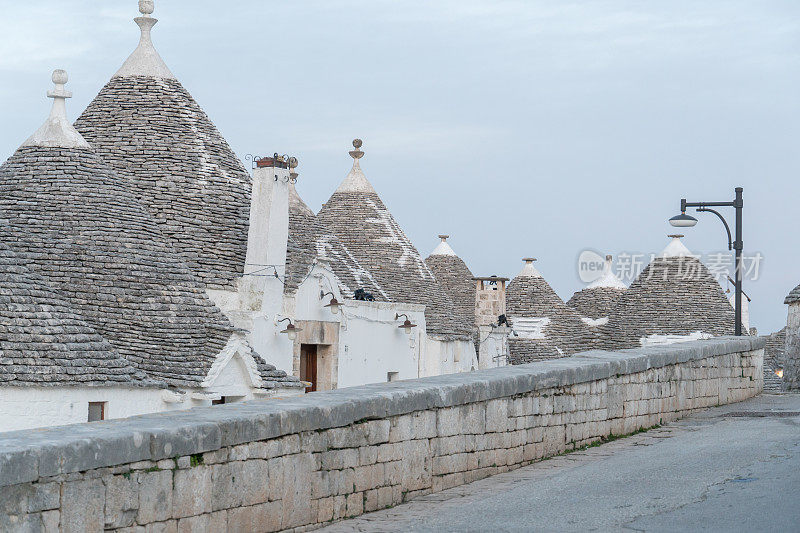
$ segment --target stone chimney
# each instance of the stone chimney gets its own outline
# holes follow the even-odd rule
[[[253,173],[253,181],[245,272],[240,289],[240,298],[242,306],[253,311],[264,311],[268,314],[281,312],[283,300],[283,282],[285,271],[289,225],[289,183],[293,178],[293,170],[297,165],[296,159],[276,155],[256,160],[256,167]]]
[[[476,326],[489,326],[498,324],[498,316],[506,314],[506,284],[509,278],[502,278],[495,276],[481,277],[474,278],[476,282],[476,301],[475,314]]]

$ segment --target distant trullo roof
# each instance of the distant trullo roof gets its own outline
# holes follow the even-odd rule
[[[460,321],[475,325],[476,290],[476,282],[473,280],[474,276],[466,264],[453,250],[447,242],[448,235],[439,235],[441,242],[425,260],[428,266],[434,274],[441,287],[446,291],[454,303],[456,312]]]
[[[540,360],[563,357],[592,348],[594,337],[577,312],[562,301],[532,264],[536,259],[526,257],[524,269],[508,284],[506,307],[514,332],[509,339],[509,348],[512,364],[519,364]]]
[[[28,261],[13,252],[4,242],[13,240],[3,230],[0,234],[0,386],[124,386],[129,387],[160,386],[158,382],[151,380],[142,372],[137,370],[71,308],[44,279],[30,271],[26,266]]]
[[[64,100],[70,96],[63,88],[67,74],[57,71],[54,75],[56,89],[48,94],[55,100],[47,126],[32,137],[0,167],[0,221],[10,236],[7,243],[12,250],[24,256],[31,271],[41,276],[86,322],[135,367],[172,385],[198,386],[231,335],[232,327],[208,298],[202,285],[176,256],[152,217],[132,193],[129,182],[106,165],[67,122]]]
[[[787,304],[792,304],[800,301],[800,285],[796,286],[786,297],[784,303]]]
[[[456,313],[452,301],[438,283],[434,275],[373,188],[360,168],[359,159],[365,154],[360,150],[361,140],[353,142],[355,149],[349,153],[354,159],[353,168],[318,214],[318,221],[344,244],[355,259],[369,271],[391,301],[426,305],[426,320],[428,333],[440,339],[471,339],[471,324],[466,323]]]
[[[609,316],[614,306],[626,287],[612,271],[611,256],[607,255],[603,272],[601,276],[581,290],[576,292],[566,304],[574,309],[583,317],[597,321]]]
[[[187,265],[204,284],[213,289],[235,289],[235,280],[244,272],[249,218],[251,177],[212,122],[166,66],[151,42],[150,31],[158,20],[149,16],[153,10],[152,1],[144,1],[139,4],[143,15],[135,19],[141,30],[141,40],[137,48],[76,121],[75,126],[107,163],[122,176],[132,181],[134,194],[149,211],[165,236]]]
[[[380,287],[370,273],[358,262],[344,245],[318,221],[316,216],[300,197],[292,180],[289,185],[289,233],[285,282],[284,287],[287,294],[293,293],[317,261],[327,264],[340,282],[339,288],[345,297],[352,298],[355,291],[361,289],[372,295],[378,301],[385,301],[389,298]]]
[[[620,298],[606,325],[601,328],[604,347],[615,349],[638,347],[646,342],[657,341],[659,337],[668,340],[670,336],[714,336],[734,333],[734,312],[721,287],[708,270],[680,241],[681,235],[674,235],[665,250],[648,265]]]

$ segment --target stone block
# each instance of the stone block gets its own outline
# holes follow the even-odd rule
[[[427,440],[416,440],[414,441],[407,441],[399,444],[401,451],[401,462],[403,471],[401,479],[401,483],[404,489],[410,491],[422,490],[431,486],[431,472],[429,444]]]
[[[192,516],[210,512],[212,508],[212,472],[213,466],[198,466],[188,469],[175,471],[174,476],[173,509],[173,518],[180,518]]]
[[[241,507],[228,510],[227,519],[227,533],[254,533],[278,531],[282,529],[281,517],[282,515],[279,502],[269,502],[251,506]]]
[[[393,501],[393,488],[389,486],[385,486],[377,489],[377,504],[379,509],[382,509],[390,507],[396,503],[400,503],[399,501],[397,502]]]
[[[359,453],[357,448],[346,448],[344,449],[338,449],[318,454],[319,463],[321,469],[330,470],[340,470],[346,468],[353,468],[359,466]]]
[[[237,489],[242,493],[242,504],[247,506],[265,503],[269,500],[269,488],[270,482],[268,470],[268,464],[266,460],[258,459],[243,461],[239,476],[236,480]]]
[[[371,465],[378,462],[378,445],[372,445],[359,448],[359,466]]]
[[[284,458],[274,458],[268,460],[269,484],[269,500],[272,501],[278,500],[282,497],[283,491],[284,467]]]
[[[136,474],[129,474],[112,476],[105,480],[105,507],[104,512],[106,528],[114,528],[127,527],[133,525],[139,506],[139,486]]]
[[[139,484],[139,506],[137,516],[137,523],[144,524],[165,521],[171,518],[172,514],[173,480],[173,471],[154,471],[136,473]]]
[[[61,530],[65,533],[83,533],[104,531],[104,509],[105,487],[100,479],[90,479],[91,480],[65,482],[62,488],[61,513]]]
[[[346,501],[346,517],[354,517],[363,514],[364,510],[363,503],[364,505],[364,497],[362,493],[354,493],[347,496]]]
[[[312,472],[316,471],[316,462],[310,453],[299,453],[284,458],[283,491],[281,499],[282,517],[281,527],[285,529],[296,527],[310,523],[312,518],[310,502],[311,498]]]
[[[330,496],[332,497],[322,498],[318,500],[317,519],[317,523],[323,523],[334,520],[334,510],[336,497]]]
[[[373,489],[366,492],[364,498],[364,512],[370,512],[374,511],[378,509],[378,489]]]
[[[509,400],[505,398],[501,398],[486,402],[485,410],[486,414],[485,430],[488,432],[502,432],[507,430],[509,425]]]

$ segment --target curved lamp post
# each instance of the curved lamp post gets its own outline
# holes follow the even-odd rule
[[[743,242],[742,237],[742,215],[743,201],[742,196],[743,188],[737,187],[735,191],[735,199],[731,202],[687,202],[685,198],[681,200],[681,214],[671,218],[669,221],[672,226],[679,227],[693,227],[698,223],[697,219],[686,214],[686,208],[691,207],[697,208],[697,212],[710,212],[716,215],[722,221],[727,233],[729,250],[735,249],[735,335],[742,336],[742,274],[743,270],[742,259]],[[712,207],[735,207],[735,240],[732,240],[730,228],[724,217]]]

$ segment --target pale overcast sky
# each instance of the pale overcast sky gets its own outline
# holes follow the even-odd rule
[[[766,334],[785,325],[784,295],[800,282],[800,243],[797,238],[800,164],[798,87],[800,67],[800,4],[795,0],[546,1],[542,0],[268,1],[156,0],[154,41],[166,63],[215,122],[238,155],[290,153],[301,159],[299,193],[316,210],[349,171],[351,138],[364,138],[364,172],[424,257],[436,246],[438,233],[451,233],[451,244],[477,275],[516,275],[528,254],[540,258],[537,267],[565,301],[581,286],[576,269],[577,255],[586,248],[617,254],[659,252],[666,244],[681,196],[698,201],[732,200],[735,185],[745,188],[745,250],[764,254],[759,280],[744,286],[753,299],[750,322]],[[67,68],[74,97],[67,110],[74,119],[134,49],[138,39],[136,0],[0,0],[0,160],[5,160],[45,119],[50,103],[45,97],[53,68]],[[697,228],[686,230],[685,244],[695,252],[726,251],[724,229],[713,215],[701,213]]]

